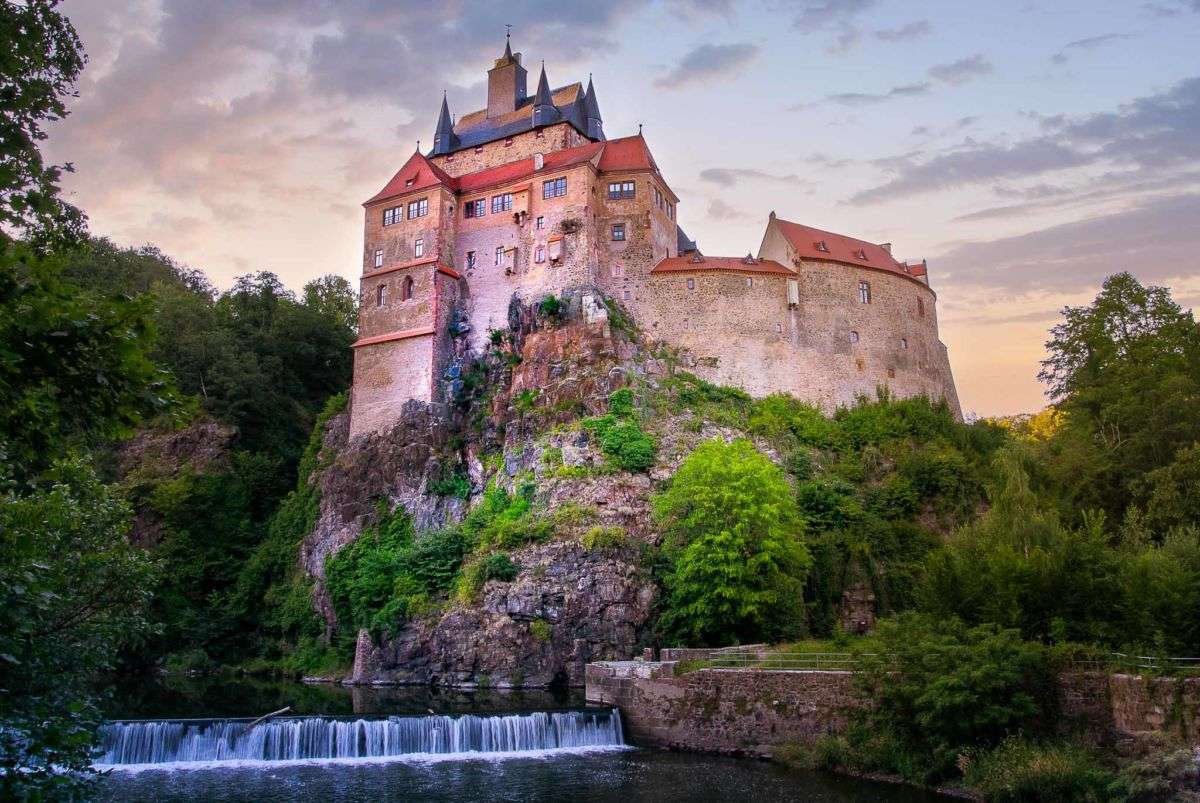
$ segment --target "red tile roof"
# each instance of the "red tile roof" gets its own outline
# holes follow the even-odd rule
[[[367,205],[406,193],[429,188],[440,184],[452,188],[454,181],[448,174],[432,163],[421,153],[415,152],[385,186],[382,190],[363,204]],[[407,184],[411,179],[413,184]]]
[[[561,169],[579,164],[594,159],[606,143],[598,142],[567,149],[548,152],[543,155],[544,165],[541,171],[534,170],[534,158],[523,159],[461,176],[456,181],[456,189],[465,193],[530,177],[536,173]]]
[[[607,141],[598,167],[601,172],[644,169],[657,170],[657,166],[642,135],[637,135]]]
[[[719,271],[734,272],[755,275],[773,275],[789,277],[795,277],[795,272],[773,260],[754,259],[750,261],[745,257],[678,256],[663,259],[652,269],[650,273],[683,273],[707,271]]]
[[[363,205],[368,205],[403,194],[442,185],[455,192],[468,193],[528,178],[538,173],[562,169],[593,160],[599,171],[658,170],[643,137],[636,135],[620,139],[590,143],[572,148],[550,151],[543,155],[543,168],[535,171],[533,158],[522,159],[453,178],[431,162],[422,154],[415,152],[383,189]]]
[[[924,266],[910,266],[895,259],[889,251],[877,244],[776,218],[779,228],[799,258],[832,262],[863,267],[893,271],[912,277],[923,276],[926,272]]]

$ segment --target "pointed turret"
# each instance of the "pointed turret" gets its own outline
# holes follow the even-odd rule
[[[588,137],[594,140],[604,140],[604,135],[602,125],[602,119],[591,76],[589,74],[589,81],[584,98],[584,112],[586,120],[586,132]]]
[[[458,145],[457,137],[454,132],[452,120],[449,112],[447,99],[444,91],[443,100],[435,132],[433,148],[430,155],[441,155],[451,153]]]
[[[533,115],[532,122],[535,127],[552,123],[558,121],[561,116],[552,99],[543,63],[533,104]]]

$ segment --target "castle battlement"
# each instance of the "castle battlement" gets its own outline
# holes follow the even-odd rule
[[[351,411],[352,435],[383,430],[394,424],[405,401],[443,402],[444,380],[465,351],[483,352],[488,330],[506,328],[511,299],[533,303],[569,288],[593,287],[622,305],[649,337],[689,350],[698,360],[696,373],[712,382],[736,385],[757,396],[784,391],[831,410],[883,385],[899,396],[924,394],[959,406],[946,350],[938,336],[935,292],[930,288],[927,264],[896,261],[888,244],[876,244],[786,221],[771,212],[758,253],[735,257],[706,256],[676,223],[679,199],[662,175],[642,134],[607,140],[592,80],[551,90],[543,66],[534,97],[528,97],[522,57],[507,48],[488,73],[488,106],[453,121],[444,97],[431,151],[414,153],[378,193],[365,202],[364,249]]]

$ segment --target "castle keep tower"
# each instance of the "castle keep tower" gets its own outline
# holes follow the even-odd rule
[[[695,359],[694,372],[710,381],[739,386],[756,396],[784,391],[832,410],[884,385],[898,396],[922,394],[945,399],[957,414],[958,403],[945,346],[937,338],[936,301],[925,264],[895,260],[891,248],[786,221],[771,212],[757,256],[706,256],[676,223],[679,199],[663,177],[642,134],[607,140],[594,84],[576,82],[553,88],[542,65],[533,98],[526,95],[526,70],[508,43],[488,73],[487,106],[454,119],[444,95],[430,151],[413,153],[384,187],[365,203],[363,266],[351,407],[351,436],[387,430],[399,419],[406,401],[441,404],[467,352],[485,350],[489,330],[505,328],[512,298],[531,303],[572,288],[601,293],[622,305],[649,337],[688,351]]]

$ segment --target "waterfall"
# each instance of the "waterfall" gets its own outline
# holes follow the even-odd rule
[[[496,755],[540,751],[624,746],[619,711],[613,709],[486,716],[477,715],[401,717],[395,716],[384,719],[342,719],[323,717],[278,718],[246,730],[246,720],[156,721],[111,722],[102,727],[101,755],[95,763],[101,767],[174,763],[240,761],[286,761],[348,759],[379,759],[393,757],[462,754]]]

